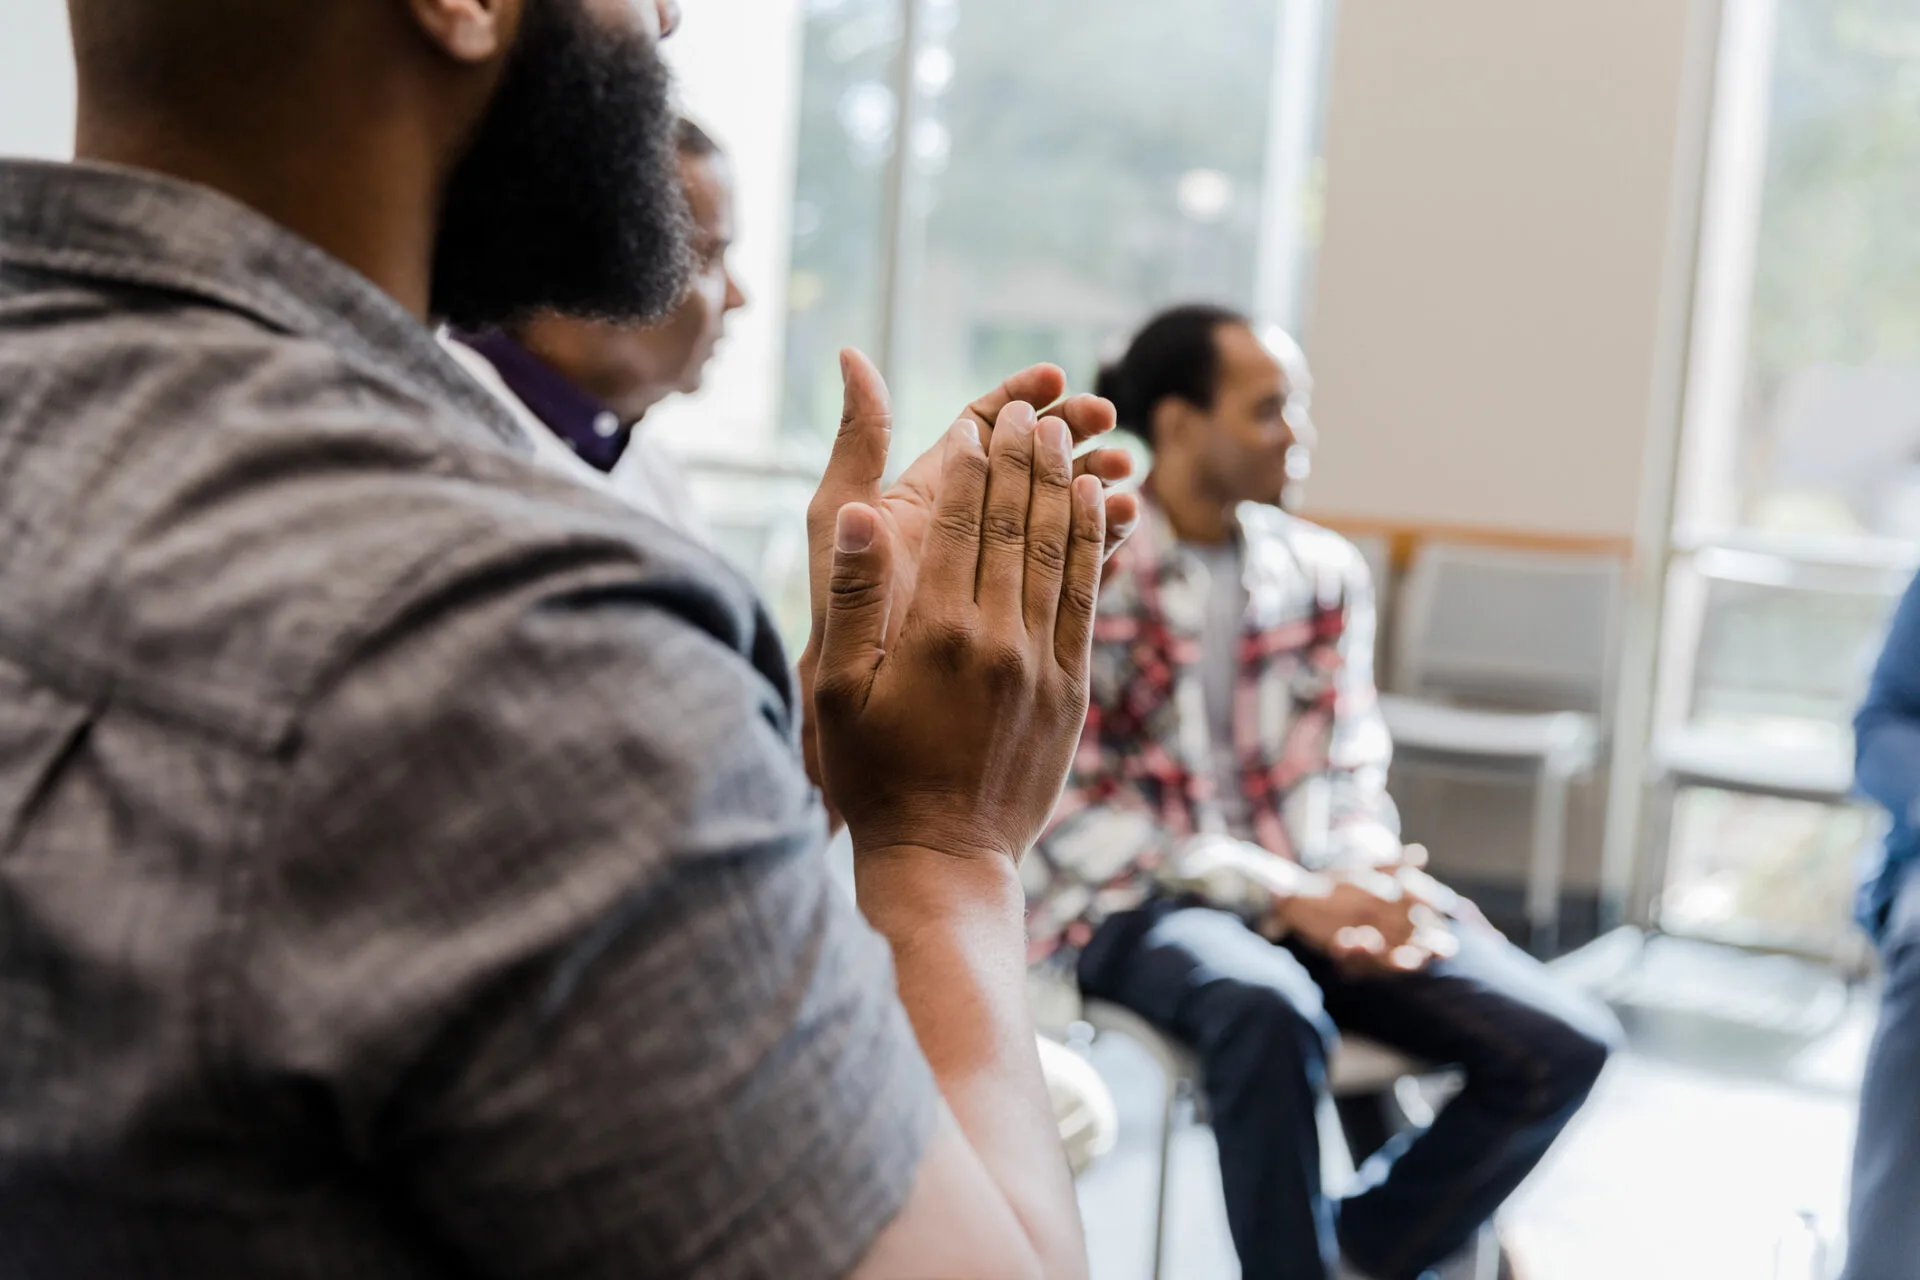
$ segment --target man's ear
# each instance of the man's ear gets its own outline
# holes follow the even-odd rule
[[[1161,453],[1178,448],[1184,436],[1189,432],[1194,412],[1193,407],[1178,397],[1170,396],[1164,398],[1155,406],[1151,416],[1149,438],[1155,453]]]
[[[523,9],[524,0],[405,0],[415,20],[427,38],[449,58],[465,64],[480,64],[490,62],[502,56],[510,46]]]

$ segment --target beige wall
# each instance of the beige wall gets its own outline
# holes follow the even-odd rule
[[[1327,233],[1310,344],[1319,379],[1315,410],[1325,438],[1309,503],[1314,512],[1413,525],[1454,525],[1607,538],[1632,537],[1640,509],[1644,445],[1654,396],[1678,138],[1687,102],[1692,5],[1686,0],[1351,0],[1341,6],[1329,121]]]

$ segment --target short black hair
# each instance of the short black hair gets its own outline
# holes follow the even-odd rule
[[[723,149],[708,132],[690,118],[683,115],[676,121],[675,138],[678,155],[685,159],[698,160],[725,154]]]
[[[1095,392],[1115,405],[1119,426],[1151,443],[1153,413],[1163,401],[1173,397],[1206,411],[1213,407],[1220,377],[1221,359],[1216,334],[1227,326],[1251,327],[1247,316],[1230,308],[1209,304],[1190,304],[1172,307],[1153,318],[1138,332],[1121,359],[1100,369]]]

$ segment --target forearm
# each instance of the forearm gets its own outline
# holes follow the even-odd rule
[[[1861,728],[1858,753],[1858,779],[1862,790],[1897,817],[1910,822],[1915,815],[1916,802],[1920,800],[1920,721],[1889,716]]]
[[[1162,870],[1161,879],[1172,891],[1197,895],[1209,904],[1255,920],[1269,917],[1277,905],[1305,890],[1316,877],[1303,867],[1248,842],[1225,836],[1201,836],[1184,842]]]
[[[1315,869],[1333,873],[1374,870],[1395,865],[1400,861],[1404,847],[1399,837],[1396,817],[1393,826],[1370,813],[1364,813],[1357,817],[1347,816],[1336,822],[1328,832],[1323,846],[1311,861]]]
[[[1920,793],[1920,581],[1916,581],[1906,594],[1896,614],[1875,671],[1865,703],[1856,719],[1857,771],[1859,787],[1900,820],[1911,821]]]
[[[1074,1193],[1035,1047],[1035,1034],[1026,994],[1024,900],[1016,867],[1003,855],[956,856],[920,848],[862,849],[856,864],[857,891],[864,914],[893,947],[900,996],[949,1107],[985,1170],[1008,1201],[1049,1280],[1086,1275],[1085,1246]]]

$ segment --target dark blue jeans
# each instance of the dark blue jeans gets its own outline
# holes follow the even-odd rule
[[[1913,1280],[1920,1275],[1920,867],[1908,871],[1893,908],[1883,946],[1886,985],[1880,1023],[1870,1054],[1863,1086],[1850,1215],[1851,1248],[1847,1275],[1853,1280]]]
[[[1543,966],[1487,930],[1465,929],[1459,956],[1417,977],[1351,981],[1303,945],[1273,946],[1229,913],[1164,903],[1108,921],[1081,958],[1080,979],[1085,993],[1126,1006],[1198,1052],[1221,1162],[1228,1217],[1245,1280],[1327,1280],[1340,1254],[1376,1280],[1410,1280],[1458,1252],[1532,1170],[1583,1103],[1621,1035],[1611,1012],[1557,982]],[[1427,1131],[1398,1138],[1366,1164],[1358,1191],[1337,1205],[1323,1193],[1317,1118],[1329,1047],[1339,1030],[1350,1030],[1421,1059],[1462,1068],[1465,1088]]]

